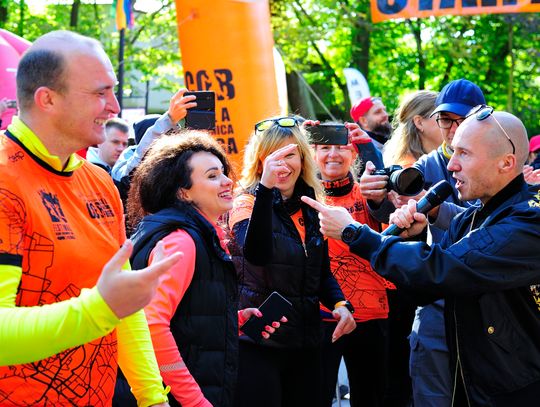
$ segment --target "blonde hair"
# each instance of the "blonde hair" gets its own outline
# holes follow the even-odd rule
[[[297,125],[290,127],[284,127],[274,124],[269,128],[261,132],[256,132],[251,136],[244,153],[244,161],[238,188],[237,193],[247,192],[253,194],[262,176],[263,164],[265,158],[277,149],[286,140],[290,138],[292,143],[297,145],[302,164],[300,176],[308,186],[314,189],[316,198],[321,200],[324,196],[321,183],[317,176],[317,167],[313,157],[313,152],[308,142],[308,136],[305,131]]]
[[[393,133],[391,138],[385,145],[383,154],[385,165],[399,164],[407,162],[413,158],[415,162],[421,156],[427,152],[423,150],[421,138],[423,136],[414,123],[414,117],[418,115],[427,119],[435,107],[435,103],[438,93],[431,91],[422,90],[408,95],[398,108],[395,115],[393,125],[396,129]]]

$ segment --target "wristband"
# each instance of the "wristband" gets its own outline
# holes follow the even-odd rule
[[[342,306],[346,307],[350,312],[352,315],[354,312],[354,308],[351,303],[347,300],[343,300],[338,302],[337,302],[334,307],[334,309],[335,309]]]

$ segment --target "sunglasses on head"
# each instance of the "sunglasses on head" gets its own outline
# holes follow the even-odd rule
[[[298,123],[297,119],[290,117],[282,117],[278,118],[266,119],[255,124],[255,131],[260,132],[264,131],[270,128],[275,124],[281,127],[288,128],[296,126]]]
[[[490,106],[484,105],[478,105],[471,110],[466,117],[469,117],[474,115],[477,120],[482,121],[486,119],[491,116],[495,121],[498,126],[504,135],[508,140],[512,146],[512,154],[515,154],[515,146],[510,137],[496,118],[493,114],[494,108]]]

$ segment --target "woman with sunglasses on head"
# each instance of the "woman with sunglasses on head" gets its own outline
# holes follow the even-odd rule
[[[139,265],[151,263],[153,259],[153,250],[158,241],[163,241],[166,252],[182,251],[185,257],[162,278],[156,296],[145,309],[156,355],[164,383],[171,387],[170,406],[232,406],[236,384],[238,360],[238,323],[253,315],[260,316],[260,312],[254,308],[238,311],[237,275],[225,245],[225,233],[218,224],[218,219],[233,207],[233,182],[230,178],[230,165],[220,145],[208,134],[202,131],[190,130],[158,139],[152,146],[135,172],[129,193],[128,210],[130,222],[138,225],[132,237],[134,244],[132,264]],[[279,326],[277,322],[260,335],[265,339]]]
[[[277,291],[292,303],[292,311],[286,317],[290,321],[268,340],[261,343],[246,336],[240,338],[239,390],[237,394],[237,406],[317,406],[320,401],[320,329],[319,300],[328,307],[339,321],[333,335],[333,341],[355,329],[354,320],[344,301],[344,296],[330,270],[327,244],[320,233],[317,213],[299,200],[301,196],[322,197],[321,187],[305,131],[298,126],[298,119],[291,117],[264,120],[258,123],[246,149],[239,193],[235,200],[229,223],[232,233],[230,246],[240,278],[240,305],[248,307],[258,307],[271,292]]]

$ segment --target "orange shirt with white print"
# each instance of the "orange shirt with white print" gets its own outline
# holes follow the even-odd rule
[[[7,132],[0,139],[0,164],[2,175],[0,179],[0,286],[0,351],[4,366],[0,367],[0,402],[1,406],[22,405],[82,405],[103,406],[110,405],[114,391],[117,361],[121,362],[141,405],[155,404],[166,400],[153,355],[146,322],[142,311],[118,321],[95,287],[103,267],[116,252],[125,239],[122,207],[118,192],[107,174],[73,154],[65,167],[58,157],[51,155],[39,139],[19,118],[15,117]],[[132,354],[137,354],[140,360],[133,360]]]

